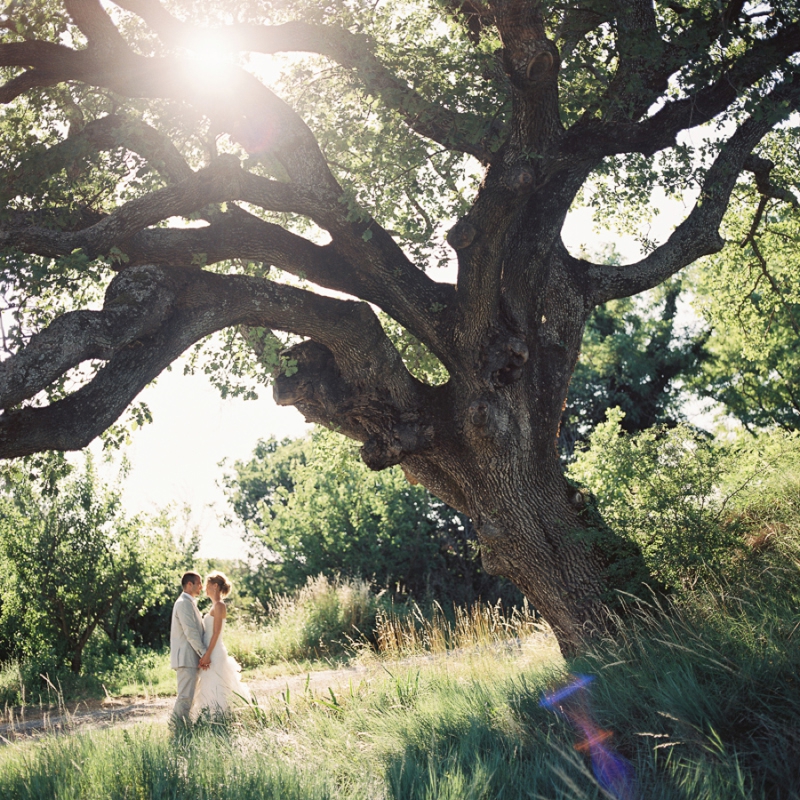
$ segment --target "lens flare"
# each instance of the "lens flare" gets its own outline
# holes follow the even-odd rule
[[[577,751],[589,754],[593,773],[600,786],[617,800],[638,800],[640,796],[633,768],[629,762],[613,750],[610,743],[614,733],[599,728],[592,720],[588,703],[588,687],[595,680],[595,676],[577,674],[573,676],[571,681],[559,689],[543,694],[539,704],[567,719],[582,736],[574,747]]]
[[[273,146],[276,140],[277,131],[273,120],[263,113],[251,114],[242,117],[233,127],[231,133],[235,141],[242,145],[249,155],[258,155],[268,152]]]

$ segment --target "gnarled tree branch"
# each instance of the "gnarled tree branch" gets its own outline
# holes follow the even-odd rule
[[[114,24],[98,0],[64,0],[64,5],[68,13],[77,27],[86,37],[91,48],[111,56],[115,50],[127,49],[127,45]]]
[[[621,153],[639,152],[649,156],[674,144],[677,134],[681,131],[710,121],[730,107],[745,92],[785,63],[789,57],[800,51],[800,23],[784,27],[770,39],[760,39],[715,81],[687,97],[667,102],[652,116],[640,122],[606,122],[593,116],[581,118],[568,132],[562,146],[564,154],[580,152],[584,156],[603,156]],[[650,96],[644,96],[639,106],[641,112],[658,98],[655,88]],[[673,63],[664,75],[665,79],[678,65]]]
[[[25,191],[25,184],[57,173],[63,169],[70,174],[81,169],[87,157],[95,152],[112,150],[121,146],[143,157],[170,182],[178,182],[188,179],[194,172],[177,149],[167,137],[143,121],[116,115],[107,115],[90,121],[77,133],[45,150],[24,157],[14,169],[4,174],[0,173],[0,199],[5,200]]]
[[[182,286],[175,282],[175,274],[153,267],[127,269],[108,286],[103,311],[73,311],[57,318],[45,329],[34,336],[22,351],[0,363],[0,408],[10,408],[44,390],[70,369],[89,359],[109,360],[115,352],[155,333],[172,313],[175,300]]]
[[[489,161],[491,151],[483,141],[491,134],[491,121],[483,121],[473,115],[452,111],[427,99],[391,72],[374,54],[369,37],[335,26],[322,26],[299,21],[274,26],[235,24],[216,29],[231,49],[269,54],[284,52],[310,52],[324,56],[346,68],[353,70],[366,90],[399,114],[410,128],[422,136],[451,149],[473,155],[485,164]],[[179,21],[167,12],[158,0],[115,0],[118,5],[137,14],[168,44],[185,44],[187,37],[205,31]],[[482,129],[483,133],[477,135],[465,133]]]
[[[756,109],[724,144],[706,176],[697,202],[688,216],[666,242],[641,261],[622,267],[591,265],[588,271],[591,287],[589,294],[591,305],[598,305],[613,299],[630,296],[653,287],[702,256],[717,252],[725,245],[718,232],[734,185],[741,171],[746,168],[751,152],[780,118],[784,118],[800,106],[800,75],[796,75],[780,84],[761,101]]]
[[[96,253],[164,217],[202,208],[206,203],[241,199],[268,209],[306,214],[330,231],[341,253],[375,297],[383,290],[383,308],[441,356],[445,351],[441,322],[426,312],[433,304],[441,304],[442,294],[438,287],[412,264],[389,235],[370,217],[359,223],[351,222],[341,188],[332,176],[313,135],[298,115],[252,76],[234,69],[224,96],[194,82],[178,59],[142,58],[129,50],[111,57],[42,42],[0,44],[0,65],[26,65],[50,73],[54,71],[60,80],[78,80],[133,96],[189,98],[193,103],[224,120],[239,136],[243,125],[250,136],[254,124],[266,138],[268,148],[277,154],[294,184],[272,182],[240,170],[235,173],[219,161],[189,180],[122,207],[86,232],[76,232],[73,247]],[[61,249],[63,243],[55,232],[17,228],[6,232],[3,243],[33,252]],[[172,210],[160,217],[155,208]],[[34,238],[40,250],[31,250]]]
[[[603,24],[612,21],[616,7],[615,0],[587,0],[577,5],[570,5],[565,11],[555,39],[560,42],[560,51],[562,59],[567,59],[580,41]]]
[[[1,363],[0,392],[5,410],[0,417],[0,458],[16,457],[45,449],[79,449],[112,424],[141,390],[191,344],[216,331],[228,326],[272,327],[315,339],[333,355],[338,373],[346,383],[365,380],[379,384],[384,404],[398,409],[419,407],[420,384],[409,375],[368,304],[319,296],[300,289],[246,276],[225,276],[187,268],[148,267],[125,271],[111,283],[102,312],[78,312],[61,318],[33,339],[27,348]],[[90,382],[65,398],[45,407],[11,408],[14,403],[31,396],[87,358],[107,358],[107,362]],[[154,293],[162,292],[162,300],[151,308],[148,300]]]

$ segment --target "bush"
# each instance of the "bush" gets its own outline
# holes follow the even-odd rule
[[[373,631],[381,601],[365,581],[358,579],[330,579],[323,575],[308,579],[304,587],[292,593],[273,595],[270,600],[266,627],[242,626],[226,630],[226,644],[230,653],[245,667],[276,663],[281,661],[311,659],[334,655],[344,652],[354,640],[360,640]]]
[[[421,603],[436,599],[445,604],[467,604],[479,599],[521,602],[520,594],[508,581],[485,574],[478,554],[475,535],[469,520],[441,502],[420,485],[410,483],[399,466],[374,473],[359,458],[356,445],[337,434],[319,428],[310,439],[260,442],[250,462],[235,462],[234,473],[224,478],[231,507],[244,525],[251,552],[258,562],[258,569],[246,577],[247,589],[265,604],[271,590],[286,592],[303,586],[309,577],[321,574],[338,575],[367,580],[403,598],[410,597]]]
[[[0,577],[3,601],[0,610],[0,657],[18,657],[28,662],[35,672],[56,671],[68,663],[73,672],[80,673],[85,650],[102,630],[116,652],[124,652],[136,638],[136,621],[149,611],[171,604],[179,575],[178,555],[169,531],[140,517],[130,518],[123,512],[119,493],[99,483],[91,460],[88,456],[82,470],[74,470],[59,453],[4,466],[0,475]]]
[[[669,587],[686,590],[704,582],[734,581],[745,572],[752,583],[752,559],[767,548],[792,547],[800,530],[800,435],[779,432],[714,441],[683,424],[672,429],[654,428],[631,436],[620,429],[621,412],[615,408],[591,436],[589,447],[579,450],[568,476],[592,492],[605,521],[639,546],[652,575]]]
[[[668,587],[691,588],[701,578],[717,572],[733,558],[743,541],[734,526],[726,524],[725,508],[730,498],[720,491],[724,476],[731,468],[736,454],[734,448],[718,445],[687,426],[681,425],[669,430],[657,427],[632,435],[621,430],[622,412],[613,408],[591,436],[588,448],[578,450],[574,463],[569,467],[569,477],[591,491],[607,524],[638,544],[652,576]]]

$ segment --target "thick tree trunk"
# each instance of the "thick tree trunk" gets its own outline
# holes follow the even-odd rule
[[[464,454],[464,441],[452,442],[459,453],[444,457],[445,446],[438,446],[434,464],[415,459],[405,467],[428,487],[472,517],[478,534],[484,567],[490,574],[506,576],[518,587],[554,630],[564,655],[575,655],[587,638],[611,629],[610,611],[619,603],[618,590],[637,594],[650,578],[637,547],[608,529],[584,493],[565,479],[553,438],[547,448],[532,447],[538,436],[532,430],[527,437],[513,437],[501,448],[485,446]],[[445,471],[459,489],[458,494],[449,494],[440,477]]]
[[[344,376],[330,350],[310,341],[291,348],[287,355],[297,364],[295,373],[277,377],[274,394],[278,403],[295,405],[309,419],[364,442],[361,456],[374,470],[400,463],[407,474],[474,521],[486,571],[510,578],[554,629],[563,653],[574,654],[586,638],[609,628],[609,607],[619,598],[615,590],[637,593],[649,577],[637,548],[608,529],[584,494],[565,479],[556,447],[560,420],[589,308],[569,273],[569,257],[562,253],[543,260],[533,272],[542,277],[539,299],[530,308],[521,293],[501,298],[502,318],[488,333],[478,327],[463,329],[451,352],[451,380],[437,388],[417,383],[406,389],[402,406],[375,388],[376,384],[391,385],[397,366],[382,363],[383,378],[375,382],[375,364],[365,364],[363,375]]]
[[[770,181],[771,161],[751,155],[763,136],[800,106],[800,82],[790,66],[800,48],[798,24],[772,20],[758,35],[732,24],[742,9],[670,25],[658,16],[653,2],[563,4],[558,22],[550,5],[526,0],[489,0],[473,13],[472,38],[487,26],[497,31],[502,47],[495,53],[504,78],[490,83],[503,93],[490,117],[437,104],[384,66],[366,37],[335,26],[304,23],[231,26],[242,50],[269,53],[293,50],[322,54],[349,70],[419,136],[479,159],[487,170],[474,202],[446,237],[459,262],[456,286],[434,281],[339,183],[315,136],[299,114],[251,75],[231,67],[228,89],[199,86],[173,55],[146,57],[130,47],[99,0],[64,0],[78,47],[27,37],[0,45],[0,62],[18,73],[2,87],[0,102],[8,103],[27,91],[77,81],[123,97],[187,100],[252,154],[281,166],[278,181],[248,169],[230,152],[195,171],[161,130],[135,119],[142,107],[90,120],[65,141],[23,157],[4,173],[8,211],[0,226],[3,247],[41,257],[104,256],[120,273],[108,286],[103,310],[66,312],[0,365],[0,458],[15,458],[46,449],[80,449],[115,421],[143,387],[195,342],[228,327],[282,330],[299,337],[275,383],[276,400],[362,443],[362,459],[375,470],[398,464],[447,503],[474,519],[487,570],[511,577],[553,627],[566,654],[609,623],[606,608],[618,589],[636,592],[647,576],[639,552],[608,529],[562,475],[556,447],[560,419],[588,314],[601,303],[645,291],[724,245],[718,230],[740,172],[751,171],[764,198],[794,199]],[[679,133],[704,122],[738,119],[743,98],[753,103],[705,170],[697,203],[668,239],[636,262],[618,268],[571,257],[560,238],[565,218],[589,176],[609,157],[635,153],[646,157],[675,146]],[[85,149],[97,154],[122,147],[146,160],[167,184],[105,213],[53,206],[41,177],[84,167]],[[606,24],[615,34],[598,54],[600,73],[584,99],[572,75],[565,116],[559,101],[561,54],[551,34],[555,26],[565,54],[572,54],[585,37]],[[434,388],[413,378],[373,310],[378,307],[438,357],[450,375],[448,383]],[[359,302],[321,294],[252,274],[235,275],[201,268],[231,260],[273,267]],[[68,375],[91,358],[107,362],[86,385],[43,406],[27,402]],[[311,220],[331,236],[323,247],[235,204]],[[184,23],[150,3],[130,3],[165,44],[180,37]],[[712,74],[694,63],[694,55],[735,37],[730,63]],[[166,219],[199,216],[209,223],[200,229],[160,227]],[[693,79],[673,98],[670,79],[690,63]],[[580,59],[597,46],[591,36]]]

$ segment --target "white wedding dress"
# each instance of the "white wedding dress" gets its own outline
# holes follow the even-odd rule
[[[212,715],[226,711],[238,698],[250,702],[250,692],[248,686],[241,681],[241,667],[233,657],[229,656],[223,640],[225,621],[223,618],[221,631],[211,656],[209,669],[199,671],[199,678],[194,697],[191,713],[192,720],[196,720],[206,708]],[[205,645],[209,643],[213,634],[214,619],[209,612],[203,619]]]

